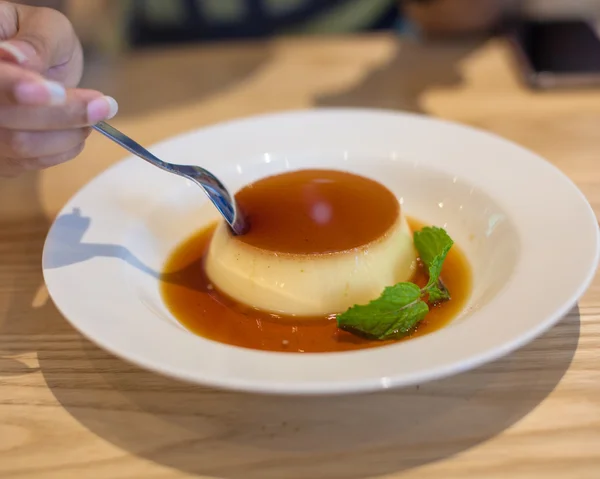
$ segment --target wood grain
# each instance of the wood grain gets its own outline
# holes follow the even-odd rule
[[[92,176],[124,156],[121,150],[94,134],[81,157],[67,165],[0,183],[0,478],[151,478],[294,479],[433,478],[456,479],[600,478],[600,283],[597,278],[576,309],[550,331],[517,352],[471,372],[421,386],[386,393],[337,398],[275,398],[221,392],[179,383],[133,367],[101,350],[75,332],[55,309],[43,285],[40,263],[42,245],[51,220],[66,200]],[[147,143],[212,122],[269,111],[325,105],[370,106],[418,111],[486,128],[541,153],[570,176],[587,195],[597,214],[600,209],[600,171],[597,164],[600,91],[531,93],[520,85],[511,66],[510,56],[502,42],[421,47],[398,42],[387,36],[347,38],[288,39],[262,44],[154,51],[111,60],[97,58],[89,66],[86,83],[121,98],[122,110],[115,124]],[[172,85],[181,76],[181,87]]]

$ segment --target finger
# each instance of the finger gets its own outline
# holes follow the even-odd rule
[[[18,66],[4,62],[0,62],[0,105],[8,104],[39,105],[52,105],[61,104],[66,101],[66,90],[62,85],[56,82],[44,79],[41,75]]]
[[[69,150],[84,142],[91,132],[91,128],[80,128],[76,129],[53,131],[20,131],[0,129],[0,157],[19,158],[29,158],[53,156]]]
[[[18,5],[8,2],[0,2],[0,37],[4,42],[0,43],[0,49],[3,57],[15,61],[21,65],[41,73],[45,72],[49,69],[60,65],[69,61],[77,49],[78,41],[72,25],[65,16],[56,10],[48,8],[31,7],[23,5]]]
[[[89,126],[103,120],[113,118],[118,110],[118,104],[113,98],[92,90],[75,89],[67,91],[67,101],[62,105],[37,106],[21,105],[6,105],[0,108],[0,128],[19,130],[61,130]]]
[[[38,170],[48,168],[68,161],[78,156],[84,149],[85,143],[81,143],[67,151],[59,154],[41,157],[21,159],[17,158],[0,158],[0,176],[7,177],[14,177],[29,170]]]

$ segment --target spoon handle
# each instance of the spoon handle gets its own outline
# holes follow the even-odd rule
[[[166,171],[173,172],[172,165],[161,160],[155,156],[135,141],[129,137],[105,122],[102,121],[92,126],[94,129],[115,142],[133,154],[146,161]]]

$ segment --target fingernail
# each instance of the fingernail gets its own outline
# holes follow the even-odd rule
[[[87,106],[87,110],[88,120],[90,124],[94,124],[100,121],[113,118],[118,113],[118,104],[116,100],[109,96],[104,96],[92,100]]]
[[[11,43],[7,42],[0,42],[0,58],[6,60],[10,60],[16,63],[21,64],[25,63],[28,59],[26,55],[22,52],[16,46]]]
[[[61,84],[53,81],[45,80],[40,80],[36,81],[25,81],[17,84],[14,91],[14,96],[19,103],[30,105],[57,105],[64,104],[66,100],[66,90]]]

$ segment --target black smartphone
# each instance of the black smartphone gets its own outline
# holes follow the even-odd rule
[[[513,24],[509,31],[509,38],[514,48],[519,65],[525,80],[531,87],[542,88],[600,86],[600,37],[592,24],[582,20],[522,21]]]

